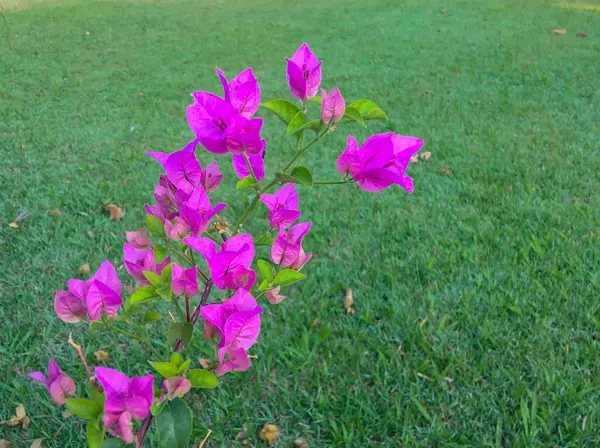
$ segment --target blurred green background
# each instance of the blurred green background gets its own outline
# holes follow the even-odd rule
[[[120,267],[125,230],[139,229],[160,169],[143,151],[176,151],[192,138],[184,116],[192,90],[222,91],[213,67],[218,66],[231,77],[250,65],[259,79],[264,99],[289,98],[284,62],[305,40],[323,62],[323,88],[339,87],[346,100],[370,98],[386,111],[391,122],[372,122],[368,130],[344,126],[303,158],[318,179],[337,178],[334,165],[349,132],[361,140],[371,133],[393,131],[422,138],[432,159],[409,166],[416,185],[413,196],[396,187],[374,195],[346,186],[300,188],[303,219],[314,222],[304,246],[315,254],[305,271],[310,277],[290,290],[286,301],[274,307],[265,302],[261,337],[252,352],[258,356],[248,373],[226,375],[218,389],[186,396],[195,413],[194,446],[212,429],[208,447],[243,446],[237,435],[245,423],[251,446],[262,446],[255,433],[266,422],[281,426],[280,447],[304,436],[312,447],[423,446],[593,446],[600,443],[599,285],[600,50],[600,3],[596,0],[582,2],[461,0],[230,1],[28,2],[8,0],[0,27],[0,335],[0,420],[7,420],[22,401],[33,421],[27,430],[0,424],[0,437],[21,448],[42,437],[46,447],[83,446],[85,434],[77,419],[65,419],[45,391],[25,376],[55,358],[74,379],[85,375],[66,339],[71,330],[92,362],[95,350],[107,350],[111,366],[136,376],[150,371],[140,347],[119,337],[88,336],[87,325],[69,326],[55,318],[52,295],[87,262],[95,269],[106,257]],[[274,117],[261,111],[266,120],[267,166],[271,173],[292,151],[292,142]],[[242,208],[228,157],[217,158],[226,180],[214,197],[231,204],[224,216],[233,221]],[[120,205],[126,214],[121,221],[109,221],[102,207],[109,202]],[[347,314],[343,304],[347,286],[353,288],[355,314]],[[204,357],[210,348],[198,338],[188,356]],[[258,231],[266,226],[265,209],[260,207],[251,227]],[[197,155],[204,166],[218,157],[200,150]],[[133,283],[121,267],[122,280]]]

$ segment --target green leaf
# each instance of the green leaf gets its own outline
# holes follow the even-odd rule
[[[162,263],[166,258],[168,254],[168,249],[161,245],[155,245],[154,248],[154,252],[155,258],[157,263]]]
[[[274,240],[273,237],[272,237],[268,235],[264,235],[258,239],[255,243],[255,246],[271,246]]]
[[[257,263],[258,269],[261,274],[262,278],[270,282],[272,280],[273,276],[273,270],[269,263],[264,260],[258,258]]]
[[[171,263],[166,266],[163,269],[160,276],[163,284],[171,284],[172,274],[172,264],[174,263]]]
[[[261,104],[260,106],[269,110],[273,112],[281,119],[284,124],[288,125],[300,111],[300,108],[294,104],[286,100],[274,100]]]
[[[162,411],[156,418],[156,428],[158,439],[158,445],[162,447],[175,448],[187,448],[192,428],[192,412],[184,401],[179,398],[176,398],[166,404]]]
[[[144,317],[144,322],[149,322],[156,321],[161,319],[161,315],[158,313],[154,311],[147,311]]]
[[[165,378],[169,378],[177,376],[177,366],[176,366],[170,362],[149,362],[155,370]]]
[[[192,387],[207,388],[215,388],[219,382],[216,376],[212,373],[206,370],[202,369],[191,369],[187,375],[187,379],[192,383]]]
[[[364,120],[387,119],[386,115],[374,102],[365,99],[361,99],[353,102],[348,106],[354,108],[358,110]]]
[[[307,167],[301,166],[293,168],[291,172],[291,176],[296,179],[302,184],[310,188],[313,184],[313,180],[312,175],[310,171]]]
[[[354,107],[350,106],[346,106],[344,114],[344,118],[349,120],[354,121],[360,124],[364,127],[366,127],[366,125],[359,110]]]
[[[163,285],[163,281],[161,277],[157,274],[153,272],[144,270],[145,271],[142,271],[144,276],[154,287],[158,288],[162,286]]]
[[[102,448],[121,448],[125,446],[123,442],[120,439],[116,438],[108,438],[110,439],[105,439],[103,445],[102,443]]]
[[[159,296],[156,291],[156,287],[148,285],[150,286],[143,286],[138,289],[129,299],[130,304],[134,305],[135,304],[145,303],[158,298]]]
[[[90,448],[102,448],[105,434],[104,428],[99,428],[91,422],[89,422],[86,429],[88,446]]]
[[[162,287],[156,288],[156,293],[167,302],[170,302],[172,298],[172,293],[171,286],[170,282],[168,283],[163,283]]]
[[[155,416],[159,415],[164,408],[168,400],[166,400],[166,399],[161,402],[154,402],[150,409],[153,416]]]
[[[284,269],[278,273],[273,282],[274,286],[285,286],[304,279],[306,275],[300,272],[294,270],[288,269]]]
[[[175,365],[176,368],[179,368],[183,362],[182,356],[178,352],[174,352],[171,356],[170,361],[171,364]]]
[[[189,367],[191,363],[191,360],[188,359],[180,365],[177,371],[177,376],[183,376]]]
[[[102,407],[93,401],[88,399],[68,398],[66,401],[66,405],[73,415],[77,416],[85,420],[95,420],[102,411]]]
[[[193,336],[194,326],[190,323],[188,322],[183,325],[182,336],[181,338],[183,342],[184,346],[188,346]]]
[[[300,132],[300,128],[305,124],[305,117],[304,115],[301,111],[297,113],[289,124],[286,131],[286,135],[291,135],[296,134]]]
[[[190,323],[185,323],[177,322],[172,324],[169,328],[167,335],[167,342],[171,345],[175,344],[177,338],[181,339],[184,345],[187,346],[190,342],[192,338],[193,334],[194,326]]]
[[[255,189],[260,188],[258,183],[251,177],[253,176],[246,176],[245,178],[241,180],[236,183],[236,189],[251,188]]]
[[[154,235],[162,238],[166,238],[166,234],[163,222],[159,219],[151,215],[147,215],[146,220],[146,226],[150,232]]]
[[[88,384],[88,390],[91,400],[95,403],[101,407],[103,407],[106,400],[106,394],[98,391],[91,382],[89,383]]]
[[[259,286],[259,290],[262,291],[263,291],[270,288],[270,283],[272,282],[265,280],[263,280]]]
[[[317,134],[323,129],[324,123],[319,119],[320,120],[315,120],[305,123],[301,126],[292,132],[291,133],[291,134],[295,135],[306,130],[311,130],[315,132]],[[288,135],[290,134],[288,131]]]

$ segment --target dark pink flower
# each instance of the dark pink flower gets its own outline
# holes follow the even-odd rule
[[[218,289],[238,289],[240,288],[251,289],[255,282],[256,274],[254,270],[249,269],[254,257],[254,244],[251,235],[247,234],[242,234],[233,237],[222,243],[217,252],[215,242],[209,238],[191,237],[183,239],[184,244],[201,253],[207,261],[213,282]]]
[[[291,227],[287,233],[283,227],[279,226],[279,232],[274,241],[271,250],[271,260],[275,263],[284,267],[298,270],[311,259],[312,253],[305,255],[301,245],[303,237],[309,232],[311,225],[310,221],[305,223],[300,223]]]
[[[343,118],[345,110],[345,102],[338,88],[336,86],[328,95],[324,89],[321,90],[322,94],[321,113],[321,119],[325,124],[329,124],[330,122],[337,123]]]
[[[28,375],[33,379],[43,384],[49,392],[53,400],[59,405],[64,405],[66,398],[74,395],[76,391],[76,386],[72,379],[62,372],[57,363],[51,359],[48,364],[48,378],[41,372],[33,372]]]
[[[310,49],[305,42],[294,54],[291,59],[287,59],[287,81],[289,85],[292,96],[302,101],[317,95],[321,80],[321,63]]]
[[[229,82],[222,71],[217,67],[216,70],[223,86],[225,101],[229,102],[241,115],[247,118],[251,117],[258,109],[260,104],[260,90],[258,82],[252,71],[252,68],[248,68],[240,73]]]
[[[96,367],[95,374],[106,394],[106,400],[104,406],[104,425],[111,434],[121,437],[127,443],[132,443],[134,434],[132,430],[131,419],[142,420],[148,416],[154,395],[153,390],[153,375],[130,378],[121,372],[110,368]]]
[[[271,229],[280,226],[284,228],[290,227],[299,217],[301,213],[298,209],[298,195],[296,190],[294,184],[287,184],[273,194],[264,194],[260,196],[261,201],[269,208],[268,217]]]
[[[140,285],[149,285],[149,283],[143,274],[143,271],[149,271],[159,275],[162,273],[163,268],[170,263],[170,258],[168,257],[161,263],[157,263],[156,260],[153,249],[151,248],[146,251],[137,249],[130,245],[125,243],[123,247],[124,251],[124,265],[128,273],[139,282]]]
[[[175,294],[184,295],[190,297],[196,295],[198,291],[197,274],[196,266],[186,269],[176,264],[172,264],[172,290]]]

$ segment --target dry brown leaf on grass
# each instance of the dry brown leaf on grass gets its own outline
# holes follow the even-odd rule
[[[346,293],[344,301],[344,305],[346,309],[347,313],[353,313],[356,311],[351,307],[354,303],[353,297],[352,290],[350,287],[348,287]]]
[[[309,448],[309,445],[307,440],[303,438],[298,438],[293,441],[293,447],[296,448]]]
[[[89,264],[83,264],[79,266],[78,270],[78,274],[81,275],[89,275],[91,270],[91,269]]]
[[[116,221],[117,221],[123,218],[124,214],[121,208],[118,206],[114,204],[109,204],[105,206],[105,210],[109,213],[109,219]]]
[[[51,211],[50,209],[48,213],[53,216],[57,216],[62,214],[61,210],[59,209],[52,209]]]
[[[206,369],[211,365],[211,361],[209,359],[203,358],[198,358],[198,360],[201,366],[205,369]]]
[[[274,424],[267,423],[262,428],[259,433],[259,437],[270,445],[276,442],[280,434],[280,428]]]
[[[30,418],[27,415],[24,405],[21,402],[17,407],[15,411],[15,415],[13,415],[10,419],[5,421],[1,421],[0,424],[4,424],[10,426],[15,426],[20,424],[24,430],[27,428],[31,422]]]
[[[43,438],[38,438],[40,439],[35,439],[30,446],[30,448],[42,448],[42,446]]]
[[[414,155],[410,157],[410,163],[418,163],[419,159],[418,156]]]
[[[103,362],[110,363],[109,354],[109,353],[103,350],[99,350],[95,352],[94,353],[97,361],[101,361]]]
[[[318,324],[318,319],[315,319],[312,324],[311,326],[311,330],[314,331],[315,331]]]
[[[431,156],[431,152],[428,151],[420,155],[420,159],[427,161],[429,160]]]
[[[12,228],[13,228],[17,229],[19,227],[17,223],[16,222],[12,222],[8,225]]]
[[[443,175],[448,176],[452,174],[452,171],[446,166],[444,165],[440,167],[439,172],[439,173]]]
[[[7,440],[3,439],[1,440],[0,441],[0,448],[11,448],[13,443]]]
[[[564,28],[560,29],[556,29],[552,30],[552,34],[564,35],[564,34],[568,31]]]
[[[575,35],[578,37],[583,38],[588,37],[587,33],[583,32],[579,32]]]

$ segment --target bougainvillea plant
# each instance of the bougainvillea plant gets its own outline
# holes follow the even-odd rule
[[[66,290],[55,292],[54,307],[59,319],[71,324],[85,323],[94,331],[104,329],[118,332],[147,345],[151,364],[129,368],[140,376],[129,377],[120,371],[100,366],[91,371],[80,347],[73,343],[88,375],[86,388],[77,385],[53,360],[49,361],[47,376],[40,372],[30,373],[32,379],[44,385],[57,405],[66,405],[73,415],[87,421],[87,440],[91,448],[131,444],[141,448],[151,427],[157,447],[188,447],[192,426],[192,413],[182,396],[194,390],[217,387],[220,377],[232,371],[246,371],[251,367],[252,349],[259,336],[262,310],[260,299],[276,304],[287,298],[283,294],[290,284],[306,279],[306,266],[314,255],[303,248],[303,239],[311,231],[311,222],[302,222],[297,187],[307,189],[315,185],[348,184],[373,193],[397,184],[411,194],[414,182],[405,173],[412,157],[424,144],[420,139],[388,133],[373,135],[360,144],[351,136],[336,163],[339,180],[314,181],[309,167],[296,165],[302,155],[325,137],[347,123],[366,127],[367,120],[386,119],[386,115],[374,102],[362,99],[347,104],[337,87],[319,92],[322,76],[321,62],[304,43],[287,62],[287,84],[296,101],[278,100],[262,103],[259,84],[250,67],[230,80],[217,68],[223,87],[223,97],[204,91],[192,92],[193,102],[187,109],[187,120],[195,138],[182,149],[173,153],[147,152],[165,169],[154,189],[155,205],[146,205],[146,229],[127,233],[122,265],[138,286],[127,299],[114,266],[106,260],[88,280],[69,279]],[[284,122],[287,135],[294,139],[296,150],[287,161],[282,160],[272,178],[267,180],[264,165],[266,142],[261,133],[263,118],[253,117],[261,107]],[[216,161],[203,168],[194,154],[204,149],[216,155],[229,154],[238,180],[235,188],[245,197],[245,208],[239,217],[228,213],[227,205],[214,200],[223,179]],[[170,354],[162,358],[148,341],[147,326],[165,331]],[[191,342],[214,345],[214,359],[202,366],[192,366],[199,354],[192,351]],[[245,232],[244,225],[261,202],[265,206],[257,216],[264,230],[258,236]],[[309,120],[309,106],[320,107],[320,118]],[[264,248],[264,258],[255,258],[256,247]]]

